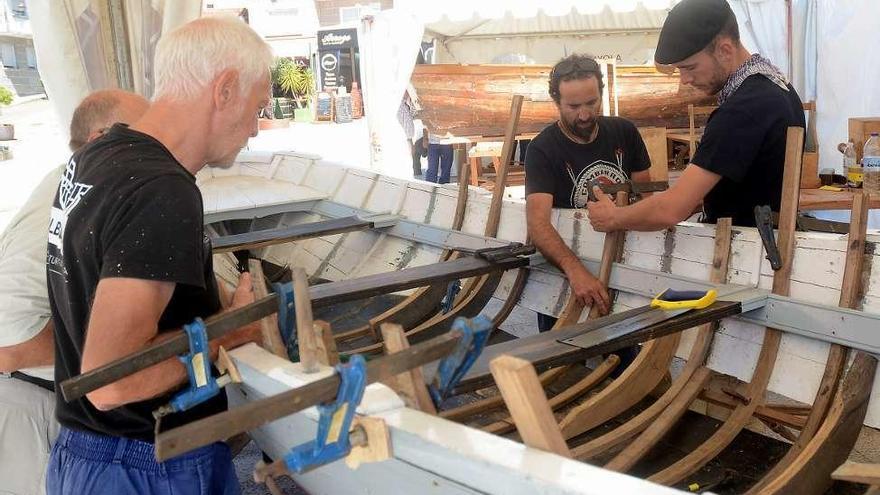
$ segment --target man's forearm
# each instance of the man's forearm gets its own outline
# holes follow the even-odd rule
[[[563,272],[567,273],[573,263],[581,264],[577,255],[564,242],[556,229],[549,222],[531,225],[529,229],[529,234],[534,244],[544,257]]]
[[[661,192],[653,195],[631,205],[618,208],[618,220],[614,230],[654,231],[662,230],[673,226],[684,219],[672,210],[666,202],[669,192]]]

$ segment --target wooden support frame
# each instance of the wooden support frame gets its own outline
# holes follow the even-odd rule
[[[274,354],[285,359],[289,359],[286,347],[278,330],[277,315],[273,314],[260,319],[261,334],[263,346],[268,350]],[[261,263],[259,260],[252,259],[248,261],[249,272],[251,276],[255,300],[268,296],[268,291]]]
[[[694,387],[689,385],[696,371],[702,367],[708,354],[717,323],[703,325],[699,328],[684,369],[659,399],[635,417],[613,430],[574,449],[572,454],[579,459],[590,459],[611,449],[635,436],[647,428],[666,410],[676,411],[682,409],[683,403],[690,404],[693,398],[683,391]],[[712,272],[710,276],[711,283],[723,284],[727,278],[732,233],[731,228],[733,221],[729,218],[720,218],[716,225],[715,242]],[[654,433],[641,437],[635,442],[650,444],[655,443],[668,427],[655,427]],[[632,447],[634,452],[643,447]],[[674,421],[670,421],[667,425],[671,426]],[[621,470],[626,469],[621,465]]]
[[[749,493],[756,494],[796,493],[801,494],[822,493],[830,486],[833,469],[846,459],[857,439],[866,413],[877,365],[877,358],[862,352],[856,352],[850,369],[838,387],[837,382],[847,359],[848,349],[832,344],[827,360],[825,373],[804,430],[780,462],[755,485],[751,488]],[[845,269],[839,305],[848,308],[856,308],[862,284],[861,278],[865,247],[869,198],[866,192],[854,196]]]
[[[298,266],[292,270],[295,311],[300,362],[304,373],[313,373],[318,371],[318,346],[313,326],[313,316],[309,292],[308,278],[304,270]]]
[[[565,441],[557,427],[556,422],[536,373],[531,364],[527,361],[509,356],[500,356],[490,363],[491,372],[509,410],[525,445],[569,457],[570,453]]]
[[[775,364],[781,338],[781,331],[767,327],[764,337],[762,348],[750,383],[746,388],[744,395],[750,400],[735,409],[720,428],[704,442],[678,461],[648,478],[652,482],[670,485],[679,482],[685,477],[699,469],[716,456],[732,441],[753,416],[758,405],[763,402],[768,383]],[[790,127],[787,133],[784,174],[780,213],[778,246],[783,262],[782,268],[775,273],[772,292],[779,295],[788,295],[795,243],[794,229],[795,230],[801,171],[804,133],[803,128]]]
[[[421,367],[417,367],[388,379],[383,382],[397,392],[408,407],[432,414],[438,413],[428,392]],[[386,354],[394,354],[410,347],[402,326],[395,324],[385,323],[380,326]]]

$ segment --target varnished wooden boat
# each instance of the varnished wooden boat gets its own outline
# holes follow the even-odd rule
[[[435,64],[431,65],[416,65],[411,80],[419,99],[422,110],[419,116],[431,132],[440,134],[450,133],[456,136],[502,136],[508,118],[511,94],[521,94],[525,96],[519,127],[519,133],[537,132],[558,118],[558,112],[548,94],[549,66],[527,65],[476,65]],[[611,114],[631,119],[638,127],[688,128],[688,104],[700,105],[715,104],[714,99],[703,95],[690,87],[680,85],[677,75],[668,75],[646,66],[609,66],[609,74],[606,82]]]
[[[607,378],[618,363],[615,356],[594,363],[592,372],[578,363],[539,368],[541,385],[570,384],[548,395],[547,410],[556,410],[556,428],[565,450],[539,448],[524,434],[525,446],[498,436],[517,428],[501,398],[490,390],[439,410],[439,417],[410,408],[382,385],[372,385],[360,409],[385,418],[392,428],[395,459],[352,471],[338,462],[296,478],[311,493],[369,493],[415,493],[433,489],[439,493],[603,493],[667,493],[661,484],[681,488],[747,429],[794,444],[776,467],[768,460],[765,474],[751,487],[752,493],[822,493],[831,482],[830,472],[845,459],[859,434],[880,426],[880,403],[869,400],[877,361],[868,353],[800,335],[794,327],[766,330],[760,318],[746,316],[645,341],[635,362],[615,380]],[[294,226],[349,215],[390,214],[379,226],[251,249],[249,254],[277,266],[303,266],[314,280],[339,280],[434,263],[455,255],[455,247],[477,248],[525,241],[524,203],[506,199],[492,209],[492,197],[483,190],[402,180],[322,163],[319,157],[290,153],[242,156],[230,170],[206,170],[197,177],[205,200],[206,221],[223,234]],[[862,309],[845,317],[875,319],[880,307],[874,276],[876,234],[860,235],[857,209],[854,235],[803,233],[780,234],[781,248],[791,262],[775,281],[756,229],[683,223],[667,232],[629,233],[617,240],[592,231],[575,210],[555,210],[552,219],[563,238],[595,272],[606,272],[610,286],[618,291],[614,311],[621,314],[641,306],[666,283],[692,284],[703,279],[718,285],[772,289],[800,308],[842,306]],[[561,316],[564,323],[583,322],[591,316],[573,303],[564,277],[552,267],[536,261],[529,269],[462,280],[462,289],[445,314],[437,310],[447,285],[398,293],[398,303],[364,316],[368,323],[336,328],[340,351],[381,352],[377,326],[383,322],[402,322],[410,340],[417,341],[446,330],[453,316],[485,313],[504,325],[517,318],[527,324],[535,311]],[[253,345],[232,352],[246,380],[233,400],[251,400],[310,381],[291,364]],[[643,458],[689,409],[721,419],[721,427],[688,453],[647,474]],[[312,435],[315,414],[303,412],[252,432],[262,449],[276,457]],[[487,348],[486,355],[516,354],[517,340]],[[218,272],[232,280],[235,271],[218,257]],[[614,473],[636,470],[651,483]],[[870,273],[861,293],[857,274]],[[657,390],[668,372],[673,376],[667,387]],[[577,460],[609,468],[600,471]],[[847,354],[856,356],[847,367]],[[612,265],[618,251],[621,263]]]

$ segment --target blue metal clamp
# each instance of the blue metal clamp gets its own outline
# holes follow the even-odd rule
[[[446,294],[441,302],[441,313],[445,314],[451,311],[454,305],[455,299],[461,290],[462,286],[460,280],[454,280],[448,284]]]
[[[295,333],[296,321],[294,296],[292,283],[273,283],[272,286],[278,298],[278,305],[277,320],[279,331],[284,342],[288,343],[292,340],[296,341],[296,331]]]
[[[291,471],[299,474],[347,456],[351,448],[349,433],[356,410],[362,398],[366,384],[366,364],[362,355],[352,355],[347,364],[338,364],[335,368],[341,380],[335,401],[317,406],[320,414],[316,439],[293,448],[284,458],[285,466]]]
[[[184,330],[188,337],[190,348],[189,353],[177,357],[186,366],[189,382],[189,388],[176,394],[167,406],[160,408],[161,414],[185,411],[213,397],[219,393],[221,386],[213,376],[211,368],[210,351],[206,329],[204,322],[201,318],[196,318],[192,323],[184,325]]]
[[[482,314],[475,318],[470,320],[462,317],[456,318],[452,327],[452,331],[462,331],[462,336],[453,352],[440,361],[436,374],[429,387],[429,391],[435,405],[439,407],[440,403],[447,397],[480,355],[488,339],[492,324],[492,320]]]

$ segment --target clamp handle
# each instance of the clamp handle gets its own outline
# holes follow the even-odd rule
[[[717,292],[714,288],[706,291],[678,291],[671,289],[667,289],[655,297],[651,303],[651,307],[662,309],[667,311],[681,309],[702,309],[714,303],[717,297]]]
[[[434,378],[429,387],[429,391],[435,406],[439,406],[441,402],[445,399],[464,376],[482,352],[493,326],[491,319],[482,314],[475,318],[470,320],[460,317],[455,320],[452,327],[452,331],[459,331],[462,335],[453,351],[440,361]]]
[[[284,458],[284,463],[290,471],[300,474],[345,457],[351,449],[349,432],[358,406],[362,398],[366,385],[366,364],[363,356],[356,354],[350,357],[348,363],[334,366],[339,375],[340,383],[336,399],[332,402],[317,406],[320,414],[316,439],[294,447]]]

